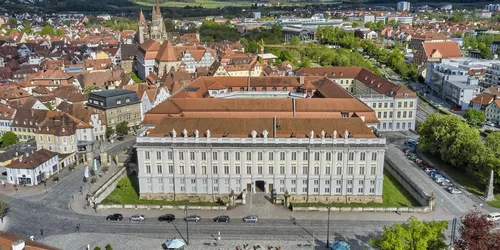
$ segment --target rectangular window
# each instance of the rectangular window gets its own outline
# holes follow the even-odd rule
[[[247,174],[251,174],[252,170],[251,172],[252,169],[251,166],[247,166],[247,172],[246,170]]]
[[[359,175],[364,175],[365,173],[365,166],[360,166],[359,169]]]
[[[309,174],[308,173],[308,167],[307,166],[303,166],[303,171],[301,172],[305,175]]]
[[[381,117],[382,115],[381,114],[383,113],[381,112],[377,112],[377,118],[383,118]]]
[[[378,108],[382,108],[382,103],[378,103]]]
[[[364,180],[360,180],[358,181],[359,185],[364,185]]]
[[[398,102],[398,108],[401,108],[402,106],[402,102]]]
[[[180,168],[180,174],[184,174],[185,172],[184,166],[182,165],[178,168]]]
[[[219,166],[215,165],[213,167],[213,174],[218,174],[218,167]]]
[[[308,152],[303,152],[303,161],[307,161],[308,159]]]
[[[291,159],[292,161],[296,161],[296,155],[297,157],[296,152],[292,152],[291,155]]]
[[[375,193],[375,188],[370,188],[369,191],[371,193]]]
[[[150,160],[150,152],[149,151],[145,151],[145,158],[146,160]]]
[[[384,108],[388,108],[388,103],[386,103],[388,102],[384,103]]]
[[[338,152],[337,155],[337,161],[342,161],[342,152]]]
[[[340,166],[338,167],[337,168],[337,175],[341,175],[342,173],[342,167]]]
[[[145,165],[146,173],[149,174],[151,173],[151,165]]]
[[[275,174],[273,172],[273,166],[269,166],[268,170],[269,168],[269,174],[271,175]]]
[[[192,179],[190,180],[191,184],[196,184],[196,179]]]
[[[263,153],[262,152],[258,152],[258,161],[263,161]]]
[[[207,168],[204,164],[202,167],[202,174],[205,175],[207,174]]]
[[[377,153],[376,152],[372,152],[371,161],[376,161],[377,159]]]
[[[329,166],[328,165],[325,169],[325,174],[327,175],[331,175],[331,167]]]
[[[183,152],[179,152],[179,160],[184,160],[184,156]]]
[[[321,153],[317,152],[314,154],[315,160],[315,161],[319,161],[320,159],[320,154]]]
[[[247,160],[250,161],[251,161],[252,156],[251,152],[247,152],[246,157]]]
[[[412,101],[410,102],[409,103],[409,107],[412,108],[413,108],[413,103],[415,102]]]
[[[348,159],[350,161],[354,161],[354,152],[349,152]]]
[[[161,160],[162,159],[161,154],[162,156],[161,152],[162,153],[161,151],[157,151],[156,154],[156,158],[157,160]]]
[[[330,185],[330,180],[325,180],[325,185]]]
[[[359,188],[358,189],[358,193],[363,193],[363,188],[361,187]]]
[[[212,160],[215,161],[217,161],[217,152],[213,152]]]
[[[168,160],[172,160],[173,158],[173,152],[171,151],[169,151],[167,155],[168,155]]]
[[[286,154],[284,153],[286,152],[280,152],[280,161],[285,161]]]
[[[375,180],[370,180],[370,185],[373,185],[371,186],[375,185]]]
[[[347,193],[352,193],[352,187],[348,187],[347,189]]]
[[[336,188],[336,193],[339,194],[341,193],[341,188]]]
[[[224,167],[224,174],[228,175],[229,173],[229,167],[230,166],[226,165]]]
[[[314,193],[318,193],[319,192],[319,188],[315,188],[313,189]]]
[[[410,111],[408,113],[408,118],[412,118],[413,117],[413,113],[414,112]]]
[[[407,102],[405,101],[403,105],[405,109],[406,107],[407,109]]]
[[[168,165],[168,168],[169,174],[173,174],[173,165]]]
[[[157,172],[158,174],[162,174],[163,170],[162,172],[162,165],[161,164],[157,164]]]
[[[237,175],[240,175],[241,173],[241,168],[238,164],[235,168],[235,171]]]
[[[360,155],[360,161],[365,161],[366,157],[366,153],[365,152],[361,152]]]
[[[346,174],[350,175],[353,175],[353,169],[354,169],[353,165],[349,165],[348,168],[348,173]]]
[[[383,112],[383,118],[387,118],[387,112]]]
[[[202,152],[201,155],[201,159],[202,161],[206,161],[206,152]]]
[[[306,185],[308,184],[308,181],[307,180],[303,180],[303,184]]]
[[[336,183],[337,185],[341,185],[342,184],[342,180],[337,180]]]
[[[397,114],[397,118],[401,118],[401,111],[398,111]]]
[[[372,165],[371,168],[371,175],[376,175],[376,166]]]
[[[229,161],[229,152],[225,152],[223,153],[224,159],[224,161]]]
[[[391,110],[389,113],[389,118],[393,118],[393,112]]]
[[[240,153],[241,152],[235,152],[235,159],[236,161],[240,161],[241,160]]]
[[[263,167],[259,165],[258,168],[258,174],[261,175],[263,174]]]
[[[328,152],[327,154],[326,152],[326,161],[328,162],[332,160],[332,153]]]
[[[292,175],[296,175],[297,173],[297,167],[296,166],[292,166],[291,171],[292,171]]]
[[[213,187],[214,192],[218,192],[219,190],[219,188],[217,187]]]
[[[280,166],[280,174],[283,175],[285,174],[285,166]]]
[[[319,166],[315,166],[314,169],[314,175],[319,175]]]
[[[269,152],[269,161],[273,161],[274,159],[274,153],[273,152]]]
[[[196,168],[193,164],[190,168],[191,168],[191,174],[196,174]]]
[[[325,193],[329,193],[330,192],[330,188],[325,188]]]
[[[406,118],[407,114],[407,112],[405,111],[403,111],[403,118]]]

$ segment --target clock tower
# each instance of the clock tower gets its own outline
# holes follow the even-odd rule
[[[156,0],[156,5],[152,11],[152,19],[150,23],[148,20],[147,22],[141,9],[138,26],[137,40],[141,44],[147,40],[152,39],[160,43],[160,45],[164,41],[168,39],[168,35],[165,28],[165,24],[161,13],[158,0]]]

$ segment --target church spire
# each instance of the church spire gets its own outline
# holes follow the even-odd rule
[[[159,4],[159,0],[156,0],[156,15],[161,15],[161,13]]]
[[[139,24],[143,24],[146,23],[146,20],[142,10],[141,8],[139,20]]]

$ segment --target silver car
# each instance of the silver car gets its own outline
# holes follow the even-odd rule
[[[128,219],[131,221],[143,221],[145,220],[145,216],[141,214],[137,214],[132,216]]]
[[[448,187],[447,190],[449,193],[454,194],[462,194],[462,191],[456,188],[452,187]]]
[[[251,216],[247,216],[243,218],[243,222],[250,222],[257,223],[259,219],[258,218],[258,217],[254,215],[249,215]]]
[[[188,221],[199,222],[201,219],[201,217],[197,215],[191,215],[184,217],[184,221]]]

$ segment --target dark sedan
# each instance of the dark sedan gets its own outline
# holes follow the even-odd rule
[[[223,215],[224,216],[219,216],[214,218],[214,220],[213,218],[214,222],[226,222],[226,223],[230,221],[230,220],[229,216]]]
[[[159,221],[164,221],[171,222],[175,220],[175,215],[171,214],[167,214],[163,215],[159,217],[158,218]]]
[[[121,214],[115,213],[117,214],[114,214],[107,216],[107,220],[114,220],[118,221],[123,220],[123,215]]]

